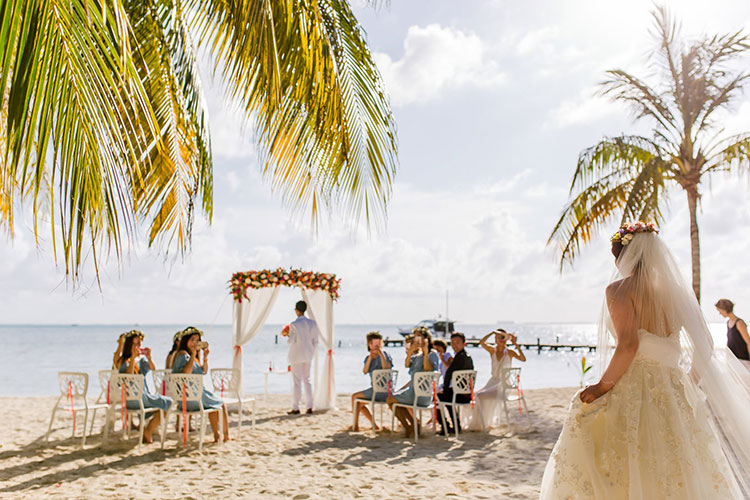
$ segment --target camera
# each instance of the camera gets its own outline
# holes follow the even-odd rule
[[[140,348],[139,349],[139,354],[142,355],[149,355],[151,350],[147,347],[142,347]]]
[[[196,343],[196,348],[199,349],[203,349],[208,348],[209,345],[208,342],[204,341],[200,341]]]

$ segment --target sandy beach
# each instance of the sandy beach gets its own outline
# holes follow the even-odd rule
[[[545,462],[557,437],[573,388],[526,390],[532,430],[527,432],[515,412],[518,427],[495,429],[488,433],[466,433],[458,440],[433,435],[431,428],[417,444],[391,433],[347,432],[346,427],[350,424],[349,397],[338,397],[338,410],[306,416],[286,416],[289,397],[275,394],[264,403],[259,397],[256,429],[251,428],[248,416],[240,439],[223,445],[208,444],[200,455],[195,434],[186,448],[177,448],[176,433],[170,432],[163,451],[158,444],[144,445],[138,453],[134,437],[127,441],[115,434],[102,446],[99,433],[90,438],[84,451],[79,449],[80,439],[70,440],[70,416],[57,418],[48,448],[42,441],[55,398],[2,398],[0,441],[0,498],[301,498],[434,498],[437,494],[460,499],[536,498]]]

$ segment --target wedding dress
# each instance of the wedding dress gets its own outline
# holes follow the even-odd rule
[[[614,284],[626,282],[638,293],[633,295],[633,332],[638,341],[635,356],[611,389],[592,403],[582,403],[578,393],[573,398],[560,435],[547,464],[542,481],[540,499],[663,499],[747,499],[750,476],[750,383],[719,349],[714,349],[709,332],[694,296],[682,279],[668,249],[654,233],[637,233],[620,257]],[[612,339],[618,337],[605,301],[600,329],[599,355],[601,364],[606,365]]]
[[[493,427],[497,425],[499,405],[503,396],[502,373],[504,369],[510,368],[512,359],[508,354],[506,348],[500,361],[498,361],[495,354],[491,354],[491,376],[488,381],[480,390],[476,391],[475,396],[480,402],[471,412],[468,420],[467,429],[473,431],[481,431],[481,423],[479,417],[479,411],[481,411],[483,421],[486,428]]]

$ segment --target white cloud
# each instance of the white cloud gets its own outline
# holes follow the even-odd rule
[[[527,33],[520,39],[516,45],[516,49],[519,54],[524,55],[537,51],[548,53],[552,52],[555,47],[555,41],[559,36],[560,31],[558,26],[548,26],[532,31]]]
[[[389,55],[375,52],[374,57],[383,77],[394,106],[401,106],[415,102],[425,102],[439,98],[445,90],[469,87],[492,88],[502,84],[506,78],[497,63],[488,56],[487,48],[478,35],[437,24],[430,24],[424,27],[410,26],[403,44],[404,52],[401,58],[394,61]]]
[[[628,112],[620,105],[612,102],[606,98],[596,95],[597,89],[590,87],[583,90],[574,98],[564,100],[556,107],[550,111],[544,124],[545,128],[565,128],[571,126],[591,123],[600,120],[618,113],[622,115]]]

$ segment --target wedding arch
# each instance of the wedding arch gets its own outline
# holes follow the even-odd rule
[[[262,328],[276,300],[280,286],[300,288],[303,300],[307,303],[310,317],[315,320],[321,333],[320,342],[327,353],[322,368],[318,371],[318,356],[316,351],[314,362],[314,406],[316,410],[334,409],[336,396],[333,358],[334,334],[333,304],[339,297],[340,280],[333,274],[279,268],[275,270],[266,270],[239,272],[233,274],[230,281],[231,293],[233,297],[233,342],[234,348],[233,367],[238,369],[241,388],[242,366],[242,347],[256,337]]]

